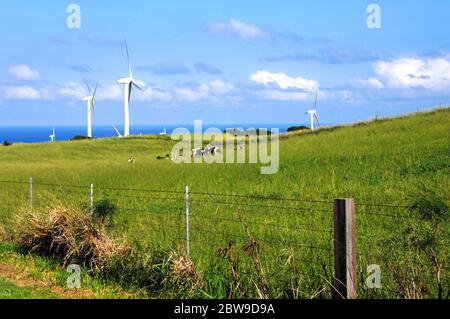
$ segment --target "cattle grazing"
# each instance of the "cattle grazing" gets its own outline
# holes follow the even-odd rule
[[[170,159],[170,155],[168,154],[165,155],[167,156],[157,156],[157,158],[155,159],[159,160],[163,160]]]
[[[194,148],[196,149],[192,149],[192,153],[191,157],[193,157],[202,156],[204,151],[204,149],[200,148]]]
[[[220,148],[216,146],[209,146],[204,149],[202,148],[198,148],[192,149],[192,156],[190,157],[205,156],[211,154],[211,155],[215,155],[220,152]]]
[[[215,154],[220,153],[220,148],[216,146],[214,146],[211,152],[212,155],[217,155]]]

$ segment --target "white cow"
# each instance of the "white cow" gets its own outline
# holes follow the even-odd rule
[[[210,154],[214,155],[220,152],[220,148],[216,146],[209,146],[205,148],[207,149],[199,148],[192,149],[192,157],[203,156]]]
[[[206,155],[210,154],[215,155],[220,152],[220,148],[217,146],[210,146],[206,148],[204,152],[204,155]]]
[[[203,153],[205,155],[207,155],[213,153],[215,148],[214,146],[210,146],[206,147]]]
[[[192,157],[202,156],[202,155],[204,151],[202,148],[194,148],[196,149],[192,149]]]
[[[216,147],[213,147],[212,154],[215,155],[216,153],[220,153],[220,148],[218,146],[214,146]]]

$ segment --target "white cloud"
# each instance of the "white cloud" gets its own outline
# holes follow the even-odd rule
[[[38,71],[33,69],[26,65],[22,64],[18,65],[14,65],[9,68],[9,72],[11,76],[15,77],[16,79],[25,80],[37,80],[41,79],[41,77]]]
[[[216,35],[226,35],[235,36],[241,38],[245,40],[256,40],[265,38],[269,35],[262,29],[255,25],[251,24],[231,18],[228,22],[216,22],[209,25],[209,33]]]
[[[315,98],[315,93],[308,92],[290,91],[285,91],[277,89],[268,89],[261,91],[253,91],[252,94],[253,95],[260,100],[287,101],[305,101],[314,102]],[[318,91],[318,100],[334,100],[349,101],[353,99],[352,91],[345,90],[330,90],[326,91]]]
[[[267,90],[260,94],[259,93],[259,98],[280,101],[305,101],[311,98],[310,94],[309,93],[299,92],[288,92],[277,90]]]
[[[81,85],[75,82],[70,82],[70,83],[58,89],[59,94],[64,97],[73,98],[80,100],[84,97],[88,95],[88,91]]]
[[[340,100],[346,102],[353,101],[354,99],[353,92],[352,92],[348,90],[330,90],[332,91],[320,92],[319,93],[319,99],[334,100]]]
[[[99,87],[97,92],[96,95],[97,100],[123,100],[123,89],[120,85],[116,84],[109,84],[111,85],[107,85]]]
[[[136,90],[136,99],[140,101],[151,101],[170,102],[172,99],[172,95],[169,93],[159,88],[148,87],[143,92]]]
[[[419,88],[417,87],[433,91],[438,91],[445,90],[450,88],[450,59],[443,57],[426,59],[416,58],[403,58],[390,61],[380,61],[375,64],[375,71],[380,78],[391,88],[404,89]]]
[[[314,80],[310,80],[300,77],[290,77],[283,73],[273,73],[266,71],[259,71],[251,75],[250,79],[254,82],[266,85],[274,83],[278,85],[283,90],[294,88],[302,90],[306,92],[315,92],[319,87],[318,82]]]
[[[359,79],[355,81],[353,81],[353,84],[359,87],[363,88],[376,89],[380,89],[384,88],[384,84],[379,80],[375,78],[371,77],[373,78],[363,79]]]
[[[71,82],[63,86],[50,90],[46,88],[34,88],[30,86],[11,87],[7,87],[0,89],[0,98],[7,99],[30,100],[54,100],[59,98],[73,100],[82,100],[85,96],[89,95],[89,93],[85,86],[76,82]],[[132,92],[132,99],[138,101],[153,101],[170,102],[172,99],[172,95],[161,88],[155,87],[147,87],[144,92],[142,92],[134,88]],[[97,101],[123,101],[123,89],[120,85],[112,84],[113,85],[99,86],[96,95]]]
[[[194,102],[206,100],[210,99],[214,100],[217,99],[217,96],[222,96],[227,94],[232,91],[235,87],[231,84],[220,80],[214,80],[209,82],[201,84],[197,87],[193,88],[189,87],[175,87],[174,91],[178,98],[178,99],[190,102]]]
[[[18,87],[7,87],[2,90],[3,92],[2,97],[6,99],[28,100],[37,100],[41,98],[41,92],[36,89],[29,86],[22,86]]]
[[[214,94],[219,95],[223,95],[228,93],[234,89],[234,87],[232,84],[225,82],[221,80],[213,80],[206,84],[210,91]]]
[[[200,87],[195,89],[183,87],[176,87],[174,90],[175,93],[180,100],[191,102],[195,102],[199,101],[204,100],[208,97],[208,92],[204,89],[206,88],[202,86]]]

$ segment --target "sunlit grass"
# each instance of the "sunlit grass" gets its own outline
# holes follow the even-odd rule
[[[408,215],[408,210],[361,205],[366,203],[409,205],[412,195],[425,188],[432,189],[449,203],[450,124],[450,109],[441,109],[436,111],[395,119],[374,121],[353,126],[325,129],[314,132],[291,133],[283,136],[280,142],[280,171],[273,175],[260,175],[260,164],[175,164],[168,160],[156,160],[157,155],[164,156],[170,152],[174,143],[166,138],[156,137],[121,139],[105,139],[0,147],[0,180],[26,181],[33,176],[33,209],[43,209],[56,201],[80,206],[89,204],[89,184],[94,183],[94,199],[110,198],[120,208],[110,228],[117,236],[146,243],[153,242],[185,250],[184,190],[187,185],[193,193],[219,193],[268,196],[273,200],[263,200],[209,196],[194,194],[190,195],[191,233],[191,248],[193,259],[205,272],[205,276],[216,282],[209,290],[212,295],[223,297],[217,273],[229,271],[226,261],[215,257],[215,250],[233,240],[242,246],[247,235],[241,222],[248,223],[249,230],[260,243],[263,260],[275,285],[279,284],[280,296],[289,284],[292,270],[286,262],[292,254],[297,258],[299,266],[298,272],[312,275],[303,279],[301,296],[312,295],[317,286],[309,281],[317,281],[324,285],[331,279],[332,265],[332,202],[334,198],[349,197],[355,198],[357,205],[357,242],[360,261],[358,269],[363,279],[367,263],[381,263],[387,249],[379,242],[404,231],[408,225],[408,220],[375,214]],[[8,226],[15,212],[29,206],[28,184],[0,184],[0,221]],[[369,292],[360,284],[361,294],[367,296],[397,296],[393,291]],[[172,191],[176,193],[113,191],[108,188],[127,188]],[[84,186],[76,188],[40,185],[40,183]],[[279,197],[307,200],[303,202],[277,201]],[[130,165],[127,161],[130,156],[136,157],[136,163]],[[308,202],[308,198],[324,202]]]

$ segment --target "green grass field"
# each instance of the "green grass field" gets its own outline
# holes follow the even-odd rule
[[[25,288],[19,287],[1,278],[0,279],[0,299],[41,299],[54,298],[53,294],[39,292],[29,288]]]
[[[111,231],[117,236],[144,244],[151,243],[183,250],[185,246],[184,190],[187,185],[190,189],[191,239],[192,258],[208,283],[199,297],[230,297],[228,284],[229,261],[215,256],[216,249],[232,240],[243,244],[247,235],[242,222],[248,223],[249,231],[260,243],[262,265],[268,278],[272,297],[329,297],[333,255],[332,240],[333,199],[344,197],[355,198],[357,209],[358,284],[359,297],[406,297],[409,273],[417,273],[417,280],[424,283],[423,297],[437,297],[436,272],[432,262],[427,260],[424,253],[411,248],[407,230],[430,226],[402,207],[387,207],[375,205],[410,205],[420,193],[431,194],[449,205],[450,174],[450,108],[393,119],[380,120],[349,126],[323,129],[316,132],[291,133],[282,136],[280,142],[280,169],[276,175],[260,175],[260,164],[175,164],[168,160],[156,160],[156,156],[170,153],[174,141],[160,137],[124,138],[33,144],[18,144],[0,148],[0,180],[24,183],[0,183],[0,222],[8,229],[13,223],[13,215],[29,207],[28,179],[33,176],[33,206],[35,210],[42,210],[58,201],[67,205],[89,205],[89,184],[94,183],[94,200],[109,198],[118,205],[119,211],[113,220]],[[364,284],[367,264],[381,264],[383,289],[367,289]],[[260,195],[269,199],[205,195],[198,193],[221,194]],[[444,223],[443,235],[439,235],[438,242],[448,245],[448,224]],[[441,285],[448,289],[448,272],[445,267],[440,274]],[[244,256],[239,261],[251,268],[251,259]],[[448,253],[446,248],[439,257],[447,262]],[[131,155],[137,159],[134,165],[126,161]],[[299,201],[286,201],[279,198],[291,198]],[[49,185],[43,184],[71,185],[76,187]],[[139,190],[114,190],[110,188]]]

